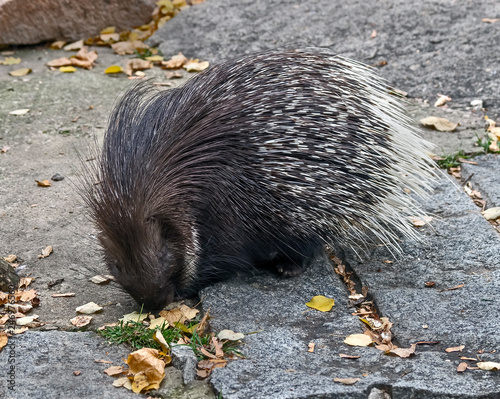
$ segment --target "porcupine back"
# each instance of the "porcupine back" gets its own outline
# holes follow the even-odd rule
[[[369,233],[397,249],[398,236],[416,236],[407,218],[420,212],[416,204],[403,188],[424,196],[433,167],[425,153],[427,146],[405,115],[400,101],[383,80],[362,64],[327,52],[290,50],[249,55],[215,66],[191,79],[182,87],[167,91],[157,91],[149,85],[139,85],[126,94],[110,118],[98,177],[100,181],[89,197],[107,262],[116,278],[137,300],[147,302],[155,291],[169,290],[184,296],[232,271],[274,261],[294,267],[303,265],[319,245],[326,243],[349,246]],[[168,298],[152,302],[170,301],[173,293]]]

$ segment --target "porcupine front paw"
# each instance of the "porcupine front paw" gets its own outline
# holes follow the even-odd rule
[[[296,277],[302,274],[303,273],[303,269],[300,265],[295,263],[291,261],[281,261],[276,265],[276,269],[278,273],[282,276],[287,278],[292,277]]]

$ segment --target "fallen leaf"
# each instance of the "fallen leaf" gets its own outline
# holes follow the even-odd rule
[[[345,338],[344,343],[351,346],[362,346],[360,347],[368,346],[373,342],[372,338],[367,335],[363,334],[352,334]]]
[[[454,287],[440,290],[438,291],[440,292],[450,291],[462,288],[466,285],[465,284],[461,284]]]
[[[106,374],[110,376],[117,376],[128,372],[128,370],[121,366],[112,366],[102,371]]]
[[[89,325],[92,319],[92,317],[90,316],[76,316],[70,320],[71,324],[79,328]]]
[[[435,281],[429,281],[424,283],[426,287],[434,287],[436,283]]]
[[[164,337],[161,332],[162,331],[157,330],[154,335],[153,338],[160,346],[163,352],[165,353],[169,353],[170,348]]]
[[[12,263],[16,261],[17,260],[17,256],[13,254],[11,254],[6,257],[4,257],[5,261],[9,263]]]
[[[305,304],[310,308],[312,308],[318,310],[322,312],[327,312],[331,310],[335,304],[334,299],[328,298],[324,296],[320,295],[319,296],[315,296],[308,302]]]
[[[132,390],[137,393],[152,389],[158,389],[161,382],[165,376],[164,369],[166,364],[159,358],[159,354],[158,350],[149,348],[143,348],[130,354],[126,362],[129,366],[130,370],[133,375]]]
[[[50,245],[49,245],[42,250],[42,254],[40,254],[38,255],[38,259],[40,259],[48,257],[53,251],[53,247]]]
[[[45,179],[46,180],[35,180],[38,185],[38,186],[43,187],[49,187],[51,186],[51,182],[49,180]]]
[[[72,66],[63,66],[59,68],[59,71],[63,73],[72,73],[76,71],[76,70],[77,69]]]
[[[150,61],[144,60],[137,58],[129,60],[125,68],[125,73],[130,76],[132,75],[134,71],[138,70],[142,70],[149,69],[153,67],[152,63]]]
[[[5,153],[9,151],[11,147],[9,146],[3,146],[0,150],[1,153]]]
[[[221,330],[217,335],[220,340],[238,341],[244,338],[244,334],[240,333],[235,333],[234,331],[230,330]]]
[[[441,95],[440,93],[438,100],[435,102],[434,107],[438,107],[446,104],[446,102],[448,102],[452,101],[451,97],[445,95]]]
[[[93,302],[88,303],[78,307],[75,309],[77,313],[86,314],[91,314],[96,313],[102,311],[103,307],[100,306]]]
[[[84,43],[83,39],[78,41],[77,41],[64,46],[64,50],[67,51],[77,51],[84,47]]]
[[[57,68],[64,66],[68,66],[71,65],[71,61],[69,58],[65,57],[60,57],[62,58],[55,59],[50,61],[45,64],[50,67]]]
[[[462,351],[465,347],[465,345],[460,345],[462,346],[452,347],[446,348],[445,350],[447,353],[456,352]]]
[[[12,76],[19,77],[24,76],[32,72],[32,69],[28,68],[22,68],[10,72],[8,73]]]
[[[467,369],[468,365],[466,362],[462,362],[458,365],[457,370],[457,372],[463,372]]]
[[[499,371],[500,369],[500,363],[488,361],[489,362],[479,362],[477,363],[477,367],[482,370],[491,371]]]
[[[493,207],[481,212],[485,219],[488,220],[494,220],[500,217],[500,207]]]
[[[453,123],[446,119],[437,117],[428,117],[420,120],[420,123],[424,126],[436,129],[436,130],[445,132],[450,132],[455,130],[459,124],[460,123]]]
[[[109,26],[111,27],[107,27],[100,31],[100,34],[111,34],[116,32],[116,28],[113,26]]]
[[[105,34],[102,34],[99,36],[102,41],[106,43],[111,42],[118,42],[120,39],[120,35],[117,33],[109,33]]]
[[[389,354],[393,354],[399,357],[403,358],[407,358],[414,354],[416,349],[416,344],[412,344],[411,343],[410,348],[394,348],[388,351],[387,353]]]
[[[355,355],[339,354],[340,357],[346,359],[357,359],[361,357],[362,356]]]
[[[166,72],[166,78],[169,79],[178,79],[183,77],[182,73],[181,73],[177,71],[169,71],[171,72]]]
[[[89,279],[92,282],[100,285],[109,283],[109,282],[114,280],[114,277],[111,275],[96,275]]]
[[[27,114],[30,110],[31,109],[17,109],[19,110],[10,111],[9,114],[18,116]]]
[[[162,66],[167,69],[174,69],[181,68],[188,60],[182,53],[178,53],[178,54],[173,56],[168,60],[161,63]]]
[[[208,68],[209,66],[209,62],[207,61],[200,62],[196,61],[189,61],[183,65],[183,68],[188,72],[200,72]]]
[[[53,42],[50,46],[50,48],[55,50],[60,49],[67,43],[64,41],[55,41],[57,42]]]
[[[27,302],[32,300],[37,297],[37,293],[35,289],[32,289],[30,290],[19,292],[20,295],[18,300],[22,302]]]
[[[169,326],[169,322],[164,318],[162,317],[158,317],[156,318],[150,322],[149,329],[155,329],[158,327],[163,328],[164,326],[168,327]]]
[[[412,222],[414,227],[422,227],[431,222],[432,221],[432,217],[427,216],[421,217],[411,216],[407,218]]]
[[[111,74],[122,73],[124,72],[122,68],[121,67],[116,65],[113,65],[109,67],[103,72],[106,74]]]
[[[133,322],[141,322],[149,316],[149,313],[144,313],[140,314],[136,311],[133,312],[125,315],[119,320],[121,321],[125,324],[128,322],[132,321]]]
[[[122,377],[113,381],[112,385],[115,387],[124,387],[130,390],[132,390],[132,384],[128,378],[129,377]]]
[[[38,315],[34,315],[30,316],[22,317],[16,319],[16,324],[20,326],[24,326],[33,322],[37,319],[38,319]]]
[[[314,342],[310,342],[308,345],[308,349],[307,351],[311,353],[313,353],[315,349],[315,344]]]
[[[146,57],[145,56],[146,60],[153,62],[160,62],[164,60],[164,57],[157,55],[153,56]]]
[[[0,351],[7,345],[8,341],[8,337],[6,332],[4,331],[0,331]]]
[[[377,37],[377,31],[374,29],[373,29],[370,36],[370,39],[373,39]]]
[[[499,21],[500,21],[500,19],[498,18],[484,18],[483,17],[482,22],[489,23],[495,23]]]
[[[81,371],[79,370],[77,371],[73,371],[73,373],[76,377],[77,376],[81,375]]]
[[[0,64],[7,65],[15,65],[20,63],[21,62],[21,58],[10,57],[6,57],[3,61],[0,61]]]
[[[334,382],[341,383],[345,385],[352,385],[361,380],[360,378],[334,378]]]

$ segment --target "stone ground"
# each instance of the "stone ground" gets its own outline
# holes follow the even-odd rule
[[[292,280],[281,280],[264,272],[215,285],[202,291],[204,309],[211,308],[213,328],[259,333],[246,336],[243,350],[248,357],[215,371],[209,383],[195,383],[183,388],[180,371],[170,367],[163,397],[208,398],[220,394],[225,398],[500,398],[500,372],[469,370],[462,374],[455,372],[461,355],[499,362],[500,241],[497,233],[456,183],[443,176],[424,205],[435,218],[432,226],[421,229],[422,240],[417,243],[402,242],[404,256],[394,260],[382,247],[371,250],[361,260],[348,252],[348,260],[361,283],[368,286],[381,314],[390,317],[397,342],[404,347],[421,340],[440,341],[436,346],[419,346],[414,359],[389,358],[374,348],[351,348],[342,343],[345,336],[363,331],[348,304],[346,288],[320,257],[304,275]],[[134,396],[111,386],[112,379],[101,373],[108,365],[94,362],[102,358],[118,365],[128,352],[126,347],[110,346],[93,332],[75,332],[69,322],[78,306],[92,300],[106,308],[92,321],[92,330],[138,308],[117,286],[96,286],[87,279],[104,271],[92,228],[76,190],[81,169],[78,154],[87,159],[94,145],[102,139],[107,117],[116,97],[131,83],[123,76],[110,77],[102,72],[111,64],[125,65],[127,58],[113,55],[109,49],[99,48],[98,65],[91,71],[79,70],[72,75],[48,70],[44,63],[67,54],[39,46],[15,49],[22,62],[20,66],[0,66],[0,147],[9,146],[11,150],[0,154],[0,255],[17,254],[22,261],[21,274],[36,277],[34,284],[43,304],[34,311],[46,325],[15,338],[16,392],[7,392],[8,351],[0,352],[0,397],[17,398],[101,397],[122,398]],[[213,61],[260,49],[293,45],[324,46],[370,64],[387,61],[379,72],[410,95],[410,115],[416,120],[429,115],[442,116],[462,124],[454,134],[425,131],[426,138],[437,144],[436,154],[449,154],[460,149],[475,151],[476,135],[484,135],[484,115],[500,119],[500,52],[500,23],[482,23],[481,18],[500,18],[500,4],[495,1],[420,1],[394,0],[388,3],[355,1],[349,2],[249,1],[209,0],[176,16],[153,39],[167,56],[180,52]],[[499,159],[492,155],[476,158],[478,165],[464,165],[462,173],[488,202],[488,207],[500,205]],[[335,298],[337,304],[331,313],[309,312],[303,303],[319,293]],[[438,93],[451,95],[454,101],[444,110],[432,107]],[[48,179],[57,172],[66,178],[48,188],[37,187],[35,180]],[[33,73],[23,78],[12,78],[6,72],[21,67],[33,68]],[[332,382],[334,377],[357,377],[361,380],[351,387]],[[36,259],[46,245],[54,246],[54,253],[46,259]],[[486,110],[474,110],[469,106],[470,100],[482,100]],[[445,353],[444,348],[466,344],[462,353]],[[75,292],[75,298],[51,298],[52,293]],[[340,359],[338,353],[359,354],[359,360]],[[15,116],[8,112],[29,107],[27,115]],[[62,277],[65,281],[49,289],[47,283]],[[308,354],[307,345],[315,341],[317,350]],[[162,77],[164,73],[154,69],[146,74]],[[425,288],[425,281],[436,281],[435,288]],[[460,290],[441,291],[464,283]],[[373,29],[378,30],[376,39],[369,38]]]

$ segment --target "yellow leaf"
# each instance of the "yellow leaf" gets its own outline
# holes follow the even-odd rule
[[[100,31],[100,34],[110,34],[115,33],[115,27],[113,26],[109,27],[108,27]]]
[[[330,311],[334,305],[335,304],[334,299],[329,298],[319,295],[321,296],[314,296],[310,301],[306,303],[306,306],[324,312]]]
[[[164,60],[164,57],[157,55],[153,56],[146,57],[145,56],[146,60],[154,62],[159,62]]]
[[[123,73],[123,69],[119,66],[117,65],[113,65],[109,67],[104,71],[105,73],[106,74],[112,74]]]
[[[45,179],[46,180],[40,180],[42,181],[36,180],[35,180],[38,185],[38,186],[45,187],[50,187],[51,185],[50,181]]]
[[[71,66],[63,66],[65,67],[60,67],[59,70],[60,72],[67,73],[72,73],[76,71],[76,68]]]
[[[55,41],[57,42],[53,42],[50,46],[51,49],[60,49],[67,43],[64,41]]]
[[[343,341],[348,345],[353,346],[362,346],[360,347],[368,346],[373,342],[371,337],[367,335],[363,334],[353,334],[349,336]]]
[[[17,77],[24,76],[28,74],[33,71],[29,68],[23,68],[19,69],[9,72],[10,75],[13,76]]]
[[[1,64],[6,65],[13,65],[18,64],[21,62],[21,58],[10,57],[6,57],[3,61],[0,62]]]

